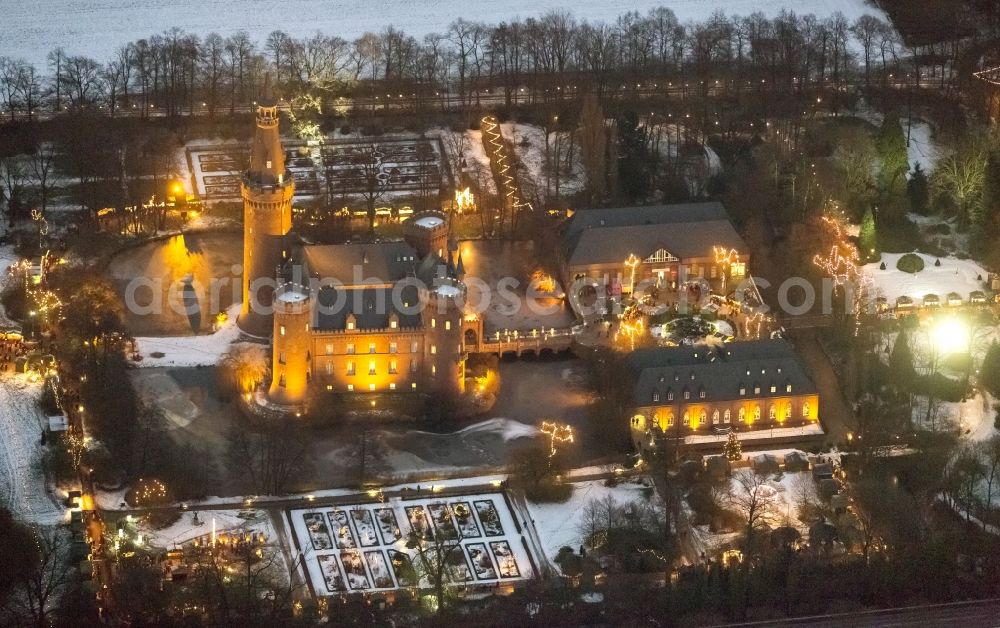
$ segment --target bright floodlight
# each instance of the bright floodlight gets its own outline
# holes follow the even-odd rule
[[[969,337],[969,330],[966,324],[959,320],[952,318],[937,322],[933,329],[933,339],[935,346],[939,352],[943,354],[959,352],[963,352],[967,350]]]

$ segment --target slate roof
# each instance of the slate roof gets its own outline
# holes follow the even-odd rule
[[[357,330],[388,329],[391,314],[396,313],[401,328],[422,326],[422,321],[417,306],[419,302],[418,285],[407,284],[394,296],[392,286],[407,278],[415,278],[428,287],[433,286],[435,277],[451,273],[445,261],[433,254],[421,259],[414,248],[404,242],[303,246],[302,251],[303,262],[310,277],[319,280],[320,287],[317,294],[315,328],[320,331],[345,330],[348,314],[354,314]]]
[[[576,212],[571,219],[564,237],[570,266],[620,263],[632,253],[643,259],[663,248],[680,259],[711,256],[714,245],[746,252],[748,248],[733,226],[724,207],[718,202],[680,204],[639,207],[583,210]]]
[[[732,401],[817,393],[816,387],[809,377],[801,360],[787,341],[778,339],[738,342],[718,347],[703,346],[643,349],[633,352],[625,362],[635,376],[634,401],[637,406],[661,405],[700,401],[700,391],[705,390],[705,401]],[[686,388],[690,393],[690,400],[684,400],[683,393]],[[659,392],[659,402],[652,402],[654,392]],[[739,390],[741,385],[746,388],[746,395],[740,396]],[[668,401],[668,392],[673,392],[673,401]],[[785,392],[788,384],[792,386],[791,393]],[[760,386],[760,393],[754,395],[754,389]],[[775,393],[770,392],[771,385],[775,385]]]

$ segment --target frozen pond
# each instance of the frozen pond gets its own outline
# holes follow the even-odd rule
[[[234,273],[234,267],[242,268],[242,235],[238,233],[217,233],[195,234],[188,233],[149,243],[128,250],[114,257],[108,267],[109,275],[125,301],[129,328],[134,336],[177,336],[211,332],[215,315],[240,300],[240,272]]]
[[[262,2],[251,0],[40,0],[33,2],[1,1],[0,10],[4,18],[4,39],[0,44],[0,55],[23,57],[43,68],[47,53],[60,45],[71,55],[86,54],[106,63],[120,45],[176,27],[201,36],[214,31],[227,36],[244,29],[261,47],[271,31],[281,29],[296,37],[311,36],[318,30],[350,40],[368,31],[379,32],[391,23],[420,39],[425,33],[445,31],[456,18],[490,23],[537,16],[551,10],[569,10],[580,20],[612,22],[627,10],[644,14],[658,6],[669,6],[681,21],[707,19],[720,6],[703,0],[633,0],[626,4],[595,0],[580,0],[570,3],[557,0],[492,2],[487,0],[381,0],[374,2],[359,0],[285,0],[281,2]],[[813,13],[822,17],[841,10],[850,21],[864,13],[881,14],[863,0],[731,0],[722,7],[727,14],[748,15],[757,11],[775,16],[783,7],[798,14]]]

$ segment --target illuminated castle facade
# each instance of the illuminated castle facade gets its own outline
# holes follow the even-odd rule
[[[482,337],[482,318],[464,311],[466,289],[461,280],[464,272],[460,253],[456,259],[448,243],[447,216],[436,211],[414,215],[404,226],[404,241],[360,244],[295,246],[290,238],[293,184],[278,133],[277,109],[274,102],[263,98],[257,109],[257,126],[249,168],[244,177],[244,300],[238,326],[250,336],[272,336],[272,377],[267,398],[276,405],[300,408],[311,393],[359,394],[416,391],[449,394],[463,393],[468,349],[474,350]],[[252,298],[274,313],[269,316],[253,311]],[[255,291],[255,282],[272,285]]]

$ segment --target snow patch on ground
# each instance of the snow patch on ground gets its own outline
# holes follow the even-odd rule
[[[574,483],[572,496],[565,503],[548,503],[538,504],[527,502],[529,512],[542,543],[545,554],[549,561],[553,560],[561,547],[566,546],[576,549],[580,544],[581,535],[578,529],[585,508],[592,501],[599,501],[611,496],[620,504],[647,499],[642,494],[643,485],[632,483],[624,483],[611,487],[605,485],[603,479]]]
[[[276,537],[270,518],[264,510],[205,510],[196,512],[182,511],[178,520],[161,529],[153,529],[146,526],[142,527],[142,532],[148,545],[158,548],[167,549],[190,542],[199,537],[211,538],[214,520],[216,534],[241,531],[263,532],[268,541],[274,541]],[[196,513],[199,523],[195,523],[194,518]]]
[[[934,169],[943,152],[942,147],[934,140],[932,128],[925,122],[914,120],[910,130],[910,142],[907,149],[909,166],[909,171],[913,169],[916,163],[920,164],[923,171],[929,176]],[[906,129],[904,119],[904,134]]]
[[[222,356],[230,350],[232,344],[238,340],[240,333],[236,320],[240,305],[236,304],[230,308],[228,320],[213,334],[190,336],[164,337],[140,337],[135,339],[139,354],[144,358],[137,365],[141,367],[180,367],[211,366],[217,364]],[[162,353],[164,357],[155,357],[150,354]]]
[[[458,433],[466,434],[483,433],[496,433],[502,436],[505,442],[521,438],[532,438],[538,435],[539,431],[537,427],[506,418],[493,418],[482,422],[471,425],[458,431]]]
[[[902,254],[894,253],[882,253],[881,260],[886,266],[885,270],[880,269],[880,262],[874,262],[863,266],[863,272],[872,279],[877,295],[885,297],[890,305],[894,305],[898,297],[907,296],[913,299],[916,304],[920,305],[924,296],[928,294],[938,295],[943,303],[947,294],[955,291],[967,302],[971,291],[984,290],[989,273],[973,260],[964,260],[951,257],[941,258],[918,253],[924,262],[924,269],[913,274],[897,270],[896,265]],[[941,266],[934,266],[939,258]]]

